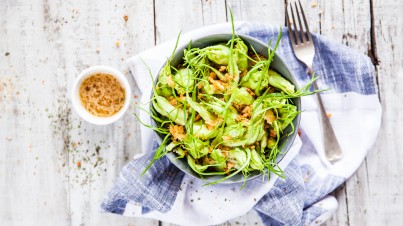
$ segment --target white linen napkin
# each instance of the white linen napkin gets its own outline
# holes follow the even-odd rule
[[[324,152],[323,137],[318,111],[318,106],[315,96],[303,97],[300,133],[289,152],[280,163],[280,167],[285,170],[286,178],[279,178],[274,174],[268,182],[258,178],[249,181],[241,191],[239,184],[226,185],[202,186],[204,182],[185,174],[174,166],[165,158],[156,162],[142,178],[139,175],[152,157],[156,144],[154,132],[145,126],[141,128],[142,147],[144,154],[136,156],[123,170],[120,177],[101,206],[102,211],[120,214],[127,216],[152,218],[184,225],[204,225],[217,224],[242,215],[253,209],[258,213],[265,225],[297,225],[320,224],[330,217],[337,208],[337,202],[335,198],[328,195],[356,171],[376,139],[380,127],[381,107],[378,99],[373,66],[369,58],[343,45],[331,42],[320,36],[313,34],[316,51],[314,62],[315,72],[321,77],[318,82],[321,88],[332,88],[322,95],[327,112],[331,114],[331,122],[344,153],[343,159],[333,165],[326,160]],[[176,41],[172,40],[130,58],[127,63],[136,82],[142,93],[141,103],[146,103],[150,100],[152,83],[148,70],[155,76],[172,52]],[[310,79],[306,74],[306,68],[294,57],[286,31],[284,31],[282,41],[277,52],[286,62],[300,84],[304,84]],[[266,42],[270,39],[276,40],[280,28],[265,25],[240,22],[235,24],[237,33],[251,36]],[[205,35],[231,32],[230,24],[221,24],[195,30],[181,36],[179,46],[187,45],[189,41]],[[140,118],[145,124],[150,124],[150,116],[140,111]],[[148,109],[147,103],[142,108]]]

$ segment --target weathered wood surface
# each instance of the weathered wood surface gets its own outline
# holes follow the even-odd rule
[[[0,1],[0,225],[170,225],[153,220],[125,218],[108,214],[99,214],[98,205],[116,178],[120,169],[134,154],[139,152],[139,123],[129,114],[112,126],[94,126],[83,122],[71,108],[69,96],[70,86],[80,71],[91,65],[104,64],[124,70],[123,63],[125,59],[154,45],[175,37],[180,30],[184,32],[203,26],[227,21],[229,17],[226,7],[231,4],[236,20],[247,20],[278,24],[284,24],[284,1],[220,0],[193,0],[171,1],[165,0],[113,1],[101,0],[96,2],[72,0],[40,1]],[[334,192],[339,202],[339,210],[326,225],[399,225],[403,220],[403,197],[400,193],[403,189],[402,139],[403,117],[399,112],[403,107],[402,30],[403,26],[401,17],[402,3],[397,0],[358,0],[315,1],[303,0],[312,31],[320,33],[335,41],[343,43],[371,57],[376,65],[376,74],[379,87],[379,95],[383,108],[382,128],[375,145],[358,171],[342,186]],[[261,225],[260,221],[253,212],[223,225]],[[131,79],[135,96],[140,92]],[[81,169],[76,165],[81,162]],[[129,20],[124,20],[126,14]]]

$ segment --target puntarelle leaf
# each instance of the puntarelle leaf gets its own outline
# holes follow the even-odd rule
[[[289,125],[294,133],[292,121],[300,112],[290,99],[312,94],[318,91],[310,91],[310,87],[315,78],[300,90],[295,90],[295,86],[270,67],[273,57],[281,38],[281,31],[273,50],[268,48],[268,59],[263,57],[247,47],[242,39],[236,35],[234,25],[232,39],[225,43],[220,43],[202,48],[192,48],[191,42],[184,52],[183,62],[178,65],[170,65],[171,57],[160,73],[156,84],[151,102],[153,106],[151,114],[159,128],[148,126],[161,134],[166,134],[164,140],[150,164],[162,157],[169,152],[175,153],[177,158],[185,158],[191,169],[201,177],[211,175],[222,175],[221,179],[207,184],[214,184],[219,183],[241,172],[246,177],[253,171],[259,171],[265,174],[270,172],[282,175],[283,171],[277,166],[276,158],[281,148],[279,144],[281,139],[290,134],[284,134],[284,131]],[[233,24],[232,11],[231,20]]]

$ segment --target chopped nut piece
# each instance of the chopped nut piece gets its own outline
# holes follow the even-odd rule
[[[241,119],[250,119],[252,112],[252,107],[250,106],[245,106],[241,112],[242,114],[238,117]]]
[[[118,39],[115,44],[117,45],[115,46],[119,48],[120,46],[120,41]]]
[[[225,76],[225,80],[228,81],[232,81],[235,77],[235,75],[231,75],[228,73],[227,73],[223,76]]]
[[[179,140],[179,141],[183,140],[186,136],[186,134],[183,126],[179,125],[170,125],[169,128],[169,130],[172,135],[174,139],[175,140]]]
[[[168,101],[174,106],[177,106],[178,102],[176,98],[174,97],[169,97]]]
[[[246,76],[247,70],[246,69],[242,69],[241,72],[240,77],[242,78],[245,74]]]
[[[212,165],[216,162],[211,158],[205,157],[203,160],[203,162],[207,165]]]
[[[270,130],[269,136],[272,138],[275,138],[277,135],[276,131],[274,130]]]
[[[194,121],[199,121],[201,118],[202,117],[198,114],[197,114],[194,119]]]
[[[212,145],[211,147],[210,145],[208,152],[211,153],[212,153],[213,149]]]
[[[217,78],[217,76],[214,72],[210,72],[210,78],[215,79]]]
[[[218,80],[214,80],[211,75],[208,79],[211,84],[212,84],[214,89],[217,91],[224,91],[225,89],[224,83],[222,81]]]
[[[232,102],[232,106],[239,111],[243,111],[242,110],[245,106],[241,104],[239,104]],[[222,100],[225,101],[225,100],[226,99]]]
[[[175,82],[173,80],[172,75],[170,75],[166,77],[166,81],[168,85],[168,86],[173,87],[175,86]]]
[[[225,140],[232,140],[232,137],[228,136],[222,136],[222,139]]]
[[[219,69],[220,72],[222,72],[226,70],[227,69],[226,66],[221,66]]]
[[[183,101],[187,98],[182,94],[179,96],[179,98],[182,102]]]
[[[129,15],[124,15],[123,18],[125,21],[126,22],[127,22],[129,17],[127,16]]]
[[[210,124],[206,124],[206,128],[209,130],[213,130],[214,128],[214,126]]]
[[[235,166],[235,163],[229,162],[227,162],[226,165],[227,166],[225,171],[228,171]]]
[[[272,110],[268,110],[268,112],[267,110],[264,118],[268,124],[272,124],[276,119],[276,118]]]
[[[245,88],[247,92],[253,96],[257,96],[256,95],[253,90],[249,89],[250,88]]]

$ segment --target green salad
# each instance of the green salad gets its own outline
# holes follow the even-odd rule
[[[240,37],[236,36],[233,25],[232,38],[226,43],[219,43],[203,48],[193,48],[191,42],[184,52],[183,62],[178,65],[171,65],[172,56],[160,72],[153,91],[151,115],[158,126],[153,128],[164,138],[147,170],[155,160],[159,159],[169,152],[175,153],[177,157],[185,159],[192,170],[202,177],[210,175],[222,175],[221,179],[208,183],[213,184],[221,182],[237,174],[242,173],[246,179],[252,171],[259,171],[264,174],[272,172],[282,176],[282,170],[277,166],[276,157],[281,151],[280,141],[291,134],[284,132],[287,127],[292,127],[289,131],[294,132],[292,120],[300,113],[291,99],[314,93],[309,88],[314,79],[307,85],[300,90],[296,90],[295,86],[270,67],[275,52],[280,42],[282,33],[280,33],[273,49],[268,48],[267,58],[255,52],[253,48],[249,48]]]

